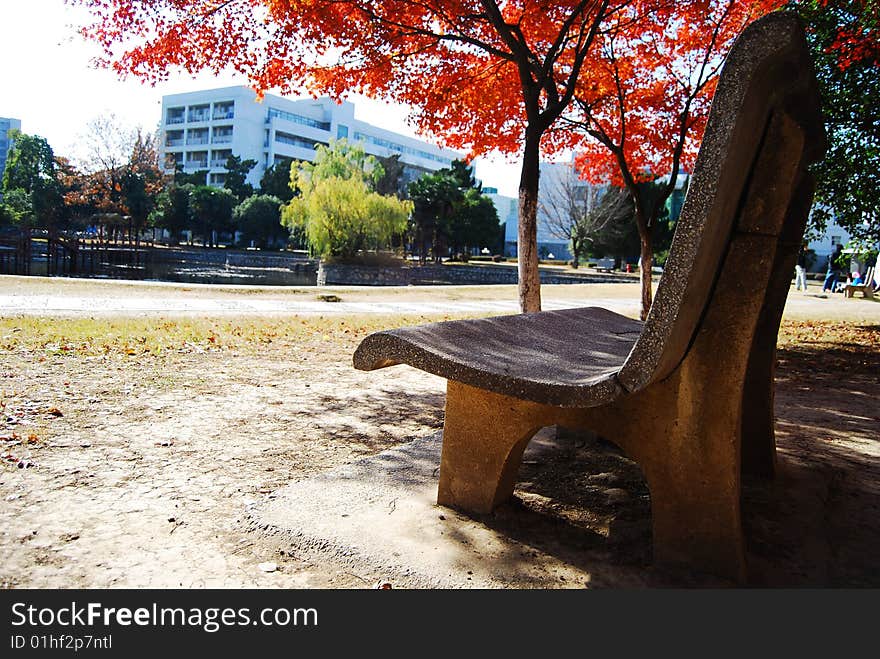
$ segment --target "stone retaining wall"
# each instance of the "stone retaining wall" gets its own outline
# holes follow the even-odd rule
[[[318,268],[317,285],[367,285],[390,286],[448,284],[516,284],[518,280],[517,268],[509,266],[485,265],[445,265],[407,266],[395,268],[385,267],[373,267],[343,264],[328,264],[321,262]],[[599,275],[587,272],[583,274],[563,273],[549,269],[540,269],[541,284],[599,283],[638,282],[636,278],[610,275]]]
[[[247,268],[277,268],[288,269],[296,272],[317,270],[317,261],[305,258],[302,255],[286,252],[236,251],[217,250],[219,249],[155,248],[152,253],[154,262],[161,263],[178,263],[183,262]]]

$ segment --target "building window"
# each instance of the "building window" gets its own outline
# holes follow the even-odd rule
[[[345,125],[339,124],[337,128],[337,139],[344,139],[348,138],[349,132],[349,128]]]
[[[831,238],[831,242],[832,246],[842,245],[843,243],[842,236],[838,235],[832,235]]]
[[[319,142],[306,138],[281,132],[276,132],[275,137],[275,141],[284,144],[306,149],[315,149]]]
[[[166,124],[179,124],[184,123],[185,119],[185,108],[181,107],[177,107],[175,108],[169,108],[166,113]]]
[[[167,131],[165,143],[166,147],[176,147],[184,145],[184,132],[181,130],[175,130],[173,131]]]
[[[187,130],[186,145],[203,145],[208,144],[208,128],[202,128],[200,129],[191,129]]]
[[[213,150],[211,158],[211,166],[215,168],[225,168],[228,158],[232,155],[232,151],[228,148],[223,150]]]
[[[330,123],[311,118],[274,108],[269,108],[268,113],[268,119],[276,118],[325,131],[330,131]]]
[[[233,126],[217,126],[212,129],[212,143],[215,144],[231,143],[233,138]]]
[[[425,159],[439,162],[445,165],[451,165],[452,161],[442,156],[391,141],[386,139],[358,132],[354,132],[354,140],[360,141],[379,146],[398,153],[411,155]]]
[[[208,104],[189,106],[188,119],[189,122],[197,122],[208,121],[210,118],[210,105]]]
[[[209,180],[211,185],[221,186],[225,183],[226,179],[226,173],[214,173],[216,174],[211,174]]]
[[[217,120],[234,119],[234,101],[228,101],[226,102],[215,102],[213,106],[213,111],[212,116],[213,120]]]
[[[186,168],[206,169],[208,166],[208,151],[195,151],[187,154],[186,163]]]

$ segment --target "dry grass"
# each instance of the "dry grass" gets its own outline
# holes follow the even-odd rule
[[[324,341],[328,352],[346,350],[369,333],[384,329],[474,316],[445,314],[441,316],[415,315],[381,316],[376,315],[334,316],[208,318],[202,317],[148,318],[143,317],[119,318],[50,318],[27,316],[0,318],[0,355],[14,353],[38,353],[42,355],[96,356],[105,355],[148,356],[169,353],[195,353],[213,351],[232,351],[249,354],[269,347],[284,348]]]

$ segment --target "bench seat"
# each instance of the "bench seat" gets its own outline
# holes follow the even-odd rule
[[[610,402],[625,393],[615,377],[642,331],[643,323],[603,308],[588,307],[472,320],[433,323],[376,333],[366,338],[354,353],[354,366],[363,371],[403,363],[442,377],[510,396],[563,407],[592,407]]]

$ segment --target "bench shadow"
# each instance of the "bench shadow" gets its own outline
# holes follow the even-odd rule
[[[868,344],[845,344],[829,350],[803,346],[779,351],[776,395],[777,477],[771,480],[743,478],[743,524],[747,541],[750,587],[877,587],[880,583],[880,534],[876,521],[880,508],[880,463],[877,458],[880,429],[876,398],[880,357]],[[651,523],[650,494],[640,468],[611,443],[591,435],[580,435],[564,429],[545,428],[535,436],[525,453],[513,499],[489,515],[474,517],[489,527],[526,546],[547,553],[591,575],[590,587],[716,587],[734,584],[689,571],[661,569],[651,565]],[[880,326],[861,327],[866,334],[880,332]]]
[[[807,344],[779,350],[775,408],[778,464],[777,478],[771,481],[744,481],[744,522],[756,586],[877,587],[880,583],[880,531],[876,523],[880,510],[880,410],[877,400],[880,353],[876,348],[880,325],[858,327],[864,342],[838,344],[832,349],[822,349]]]

